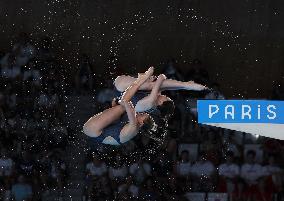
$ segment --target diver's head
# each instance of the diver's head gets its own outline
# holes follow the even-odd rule
[[[149,114],[145,113],[140,113],[138,114],[137,115],[137,120],[139,125],[142,131],[143,130],[152,130],[154,128],[155,124],[154,120],[152,118]]]
[[[175,109],[174,103],[169,97],[162,95],[161,94],[158,98],[157,102],[158,104],[157,108],[161,113],[162,116],[170,116],[174,113],[174,109]]]
[[[136,116],[139,126],[142,126],[144,123],[145,120],[146,122],[149,117],[149,114],[145,113],[137,113],[137,116]]]

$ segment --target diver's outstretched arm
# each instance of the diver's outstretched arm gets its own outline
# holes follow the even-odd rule
[[[161,91],[162,86],[164,81],[167,79],[165,75],[164,74],[160,74],[157,79],[156,81],[155,81],[150,94],[149,97],[154,100],[156,100]]]
[[[150,94],[142,99],[138,101],[138,102],[135,107],[135,110],[138,112],[143,112],[148,110],[154,107],[156,104],[157,99],[160,94],[161,91],[160,90],[162,83],[166,80],[166,76],[164,74],[160,74],[162,75],[159,75],[156,81],[155,81]]]

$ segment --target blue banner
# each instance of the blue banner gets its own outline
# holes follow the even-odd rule
[[[284,101],[257,100],[198,100],[197,104],[198,114],[198,123],[261,123],[280,124],[284,124]]]

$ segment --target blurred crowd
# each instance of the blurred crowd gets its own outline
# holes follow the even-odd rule
[[[18,201],[27,200],[40,200],[43,193],[47,193],[52,188],[56,188],[60,191],[63,191],[64,182],[67,176],[66,165],[64,161],[64,152],[68,138],[69,138],[68,129],[64,124],[62,120],[64,105],[64,80],[60,75],[58,63],[49,48],[49,42],[47,38],[43,39],[38,46],[34,46],[26,34],[21,34],[17,41],[9,52],[1,55],[0,82],[0,182],[0,200],[14,200]]]
[[[225,193],[231,201],[259,201],[282,200],[283,184],[284,146],[282,141],[247,134],[223,129],[198,125],[196,117],[196,99],[200,98],[211,99],[224,99],[219,84],[212,81],[201,61],[197,59],[192,62],[188,72],[183,72],[175,59],[169,59],[163,67],[162,72],[169,78],[183,81],[192,80],[215,89],[209,93],[182,91],[175,93],[170,91],[166,94],[173,99],[176,105],[175,113],[168,122],[167,137],[157,155],[153,160],[149,160],[145,157],[126,163],[118,153],[112,159],[115,165],[110,165],[90,150],[85,165],[85,190],[82,200],[194,200],[189,194],[195,192],[206,193]],[[41,200],[43,195],[49,193],[52,188],[63,193],[67,180],[70,176],[66,159],[66,148],[75,131],[64,123],[66,97],[71,94],[80,95],[95,95],[98,110],[109,106],[114,96],[111,77],[104,78],[104,87],[98,86],[98,79],[94,79],[95,69],[88,55],[82,55],[79,59],[78,68],[71,81],[65,78],[64,68],[53,51],[51,39],[47,38],[35,43],[25,34],[21,34],[10,51],[0,55],[0,155],[0,200],[8,201],[13,199],[17,201],[28,200]],[[278,99],[283,98],[283,89],[280,85],[275,87],[271,98]]]

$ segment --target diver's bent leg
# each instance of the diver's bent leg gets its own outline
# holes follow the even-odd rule
[[[103,112],[99,113],[92,117],[84,124],[83,129],[84,133],[89,136],[92,137],[98,137],[101,133],[104,128],[108,126],[112,123],[120,118],[123,113],[125,113],[125,109],[124,107],[120,105],[117,105],[113,107],[105,110]]]
[[[116,78],[114,82],[114,85],[118,91],[123,92],[137,80],[137,78],[125,75],[121,75]],[[139,90],[145,90],[147,91],[152,89],[153,84],[154,83],[149,80],[142,84],[139,88]]]

